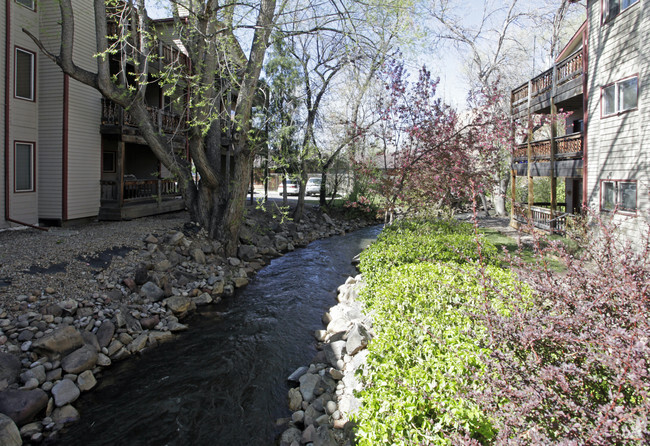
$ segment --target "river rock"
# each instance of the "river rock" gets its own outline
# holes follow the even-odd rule
[[[46,379],[46,373],[44,365],[39,365],[23,372],[20,376],[21,380],[25,383],[31,379],[36,379],[38,384],[42,384]]]
[[[164,300],[164,301],[168,308],[181,317],[185,315],[196,308],[196,305],[190,298],[182,296],[173,296]]]
[[[280,446],[289,446],[296,442],[300,443],[302,433],[298,428],[292,427],[283,432],[280,439]]]
[[[62,310],[70,315],[74,315],[77,310],[78,306],[78,302],[75,300],[71,299],[67,299],[60,302],[58,304],[62,309]]]
[[[97,365],[103,367],[107,367],[111,365],[111,361],[109,357],[103,353],[99,353],[98,356]]]
[[[300,392],[304,401],[311,402],[315,396],[315,392],[321,381],[320,376],[315,374],[307,373],[299,378],[300,386]]]
[[[140,323],[143,329],[147,330],[151,330],[152,329],[160,322],[160,317],[156,315],[149,317],[141,319],[140,318]]]
[[[6,383],[9,385],[17,382],[20,375],[21,365],[20,361],[17,356],[8,353],[4,353],[0,352],[0,381],[6,380]]]
[[[11,418],[17,425],[21,426],[32,420],[34,416],[44,409],[47,406],[48,398],[47,394],[41,389],[27,390],[20,390],[8,389],[0,393],[0,413],[5,414]]]
[[[20,446],[23,444],[20,432],[14,422],[11,418],[4,414],[0,413],[0,444],[4,446]]]
[[[316,419],[322,415],[323,415],[323,412],[319,411],[312,403],[305,411],[304,420],[304,424],[305,426],[314,425],[316,421]]]
[[[153,282],[150,281],[141,286],[141,292],[146,297],[150,299],[155,302],[160,301],[164,296],[164,291]]]
[[[208,293],[204,293],[194,298],[192,298],[192,300],[196,306],[202,306],[210,304],[213,300],[212,296]]]
[[[85,330],[84,329],[81,333],[85,345],[95,350],[96,351],[100,351],[101,347],[97,338],[96,334],[93,333]]]
[[[295,370],[287,379],[288,381],[293,382],[299,382],[299,378],[305,374],[309,369],[310,368],[306,366],[302,366]]]
[[[136,337],[127,347],[130,353],[136,353],[142,350],[143,350],[147,343],[148,339],[148,333],[145,332]]]
[[[347,354],[352,355],[356,354],[367,346],[370,339],[370,335],[364,326],[360,324],[355,323],[348,333],[346,343],[346,350]]]
[[[247,262],[249,262],[254,259],[258,256],[258,252],[256,247],[252,245],[240,245],[238,249],[238,257]]]
[[[316,431],[316,435],[313,439],[313,446],[337,446],[337,442],[333,433],[329,426],[325,425],[320,425]]]
[[[335,367],[340,369],[338,361],[342,360],[343,356],[345,352],[346,341],[337,341],[325,345],[323,351],[325,351],[327,358],[331,365]]]
[[[71,380],[66,378],[60,381],[53,387],[51,392],[54,397],[54,401],[57,407],[61,407],[73,402],[78,398],[80,394],[80,390]]]
[[[301,444],[305,444],[312,443],[316,433],[316,429],[314,425],[312,424],[306,426],[306,427],[302,433],[301,442]]]
[[[33,422],[25,425],[20,428],[20,433],[21,437],[28,438],[37,433],[41,432],[43,427],[42,423],[40,422]],[[5,443],[0,443],[0,444],[4,444]]]
[[[79,420],[80,416],[78,411],[71,405],[67,403],[67,405],[54,409],[51,416],[52,420],[58,425],[62,426],[64,425],[73,423]]]
[[[93,388],[97,383],[96,379],[93,374],[91,370],[87,370],[78,375],[77,381],[77,385],[82,392],[87,391]]]
[[[299,388],[293,388],[289,390],[288,394],[289,406],[290,410],[295,411],[299,410],[302,406],[303,398]]]
[[[240,288],[245,286],[249,283],[249,279],[245,277],[234,277],[233,280],[234,285],[236,288]]]
[[[61,366],[66,373],[78,374],[86,370],[92,369],[96,364],[98,356],[98,352],[93,347],[87,346],[83,346],[66,356],[61,362]]]
[[[56,329],[51,333],[43,336],[32,343],[32,348],[35,352],[49,356],[55,356],[64,355],[81,347],[84,343],[81,334],[73,326],[63,326]]]
[[[108,346],[115,332],[115,325],[110,321],[106,320],[100,325],[96,333],[96,335],[100,348],[104,348]]]

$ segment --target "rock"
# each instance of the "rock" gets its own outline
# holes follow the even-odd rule
[[[337,442],[331,429],[326,425],[320,425],[316,431],[316,435],[313,440],[313,446],[337,446]]]
[[[107,350],[109,356],[113,356],[116,352],[123,348],[124,344],[120,341],[119,340],[115,340],[108,346]]]
[[[327,414],[323,414],[315,419],[315,425],[318,426],[328,425],[329,423],[329,415]]]
[[[36,389],[39,385],[39,381],[35,378],[31,378],[27,380],[26,380],[24,384],[20,389],[23,390],[29,390]]]
[[[246,286],[249,282],[248,278],[244,277],[237,277],[232,279],[235,287],[238,288],[240,288]]]
[[[254,259],[258,256],[258,252],[256,247],[252,245],[240,245],[238,249],[238,257],[247,262],[249,262]]]
[[[280,446],[290,446],[294,442],[300,443],[302,433],[298,428],[292,427],[283,432],[280,439]]]
[[[43,426],[41,422],[32,422],[21,427],[20,429],[20,433],[21,437],[29,438],[30,437],[35,434],[42,431]],[[0,443],[3,444],[5,443]]]
[[[345,352],[346,341],[337,341],[325,345],[324,350],[328,360],[332,366],[338,368],[338,361],[342,359]]]
[[[332,414],[337,410],[337,406],[336,402],[332,401],[328,401],[325,406],[326,413],[330,415]]]
[[[107,367],[111,365],[111,361],[109,357],[106,355],[102,353],[99,353],[98,356],[97,365],[104,367]]]
[[[54,397],[54,401],[57,407],[61,407],[73,402],[79,397],[80,393],[80,389],[69,379],[63,379],[52,388],[52,394]]]
[[[68,424],[73,423],[78,421],[80,417],[79,413],[72,405],[68,404],[67,405],[54,409],[51,416],[52,420],[58,425],[62,426]]]
[[[22,381],[25,382],[30,379],[36,379],[39,384],[43,383],[46,379],[46,373],[44,365],[38,365],[26,371],[20,375]]]
[[[280,252],[283,252],[287,250],[289,242],[288,239],[283,236],[279,234],[275,236],[274,241],[274,245],[276,250]]]
[[[87,391],[93,388],[97,383],[96,379],[93,374],[91,370],[86,370],[79,375],[77,379],[77,385],[82,392]]]
[[[141,327],[146,330],[150,330],[154,328],[160,321],[160,317],[157,315],[155,315],[150,317],[141,319],[140,320]]]
[[[170,340],[173,339],[173,335],[171,332],[167,331],[151,331],[149,334],[149,342],[152,344],[159,344]]]
[[[8,385],[18,382],[19,377],[20,375],[21,365],[20,361],[17,356],[8,353],[4,353],[0,352],[0,381],[6,380]]]
[[[307,373],[299,378],[300,386],[300,392],[304,401],[309,402],[314,399],[316,389],[319,385],[321,381],[320,376],[311,373]]]
[[[197,306],[201,306],[210,304],[213,300],[212,296],[208,293],[204,293],[199,296],[192,298],[192,300],[195,304]]]
[[[131,292],[135,292],[137,289],[137,284],[135,280],[131,278],[124,278],[123,280],[123,284],[128,287]]]
[[[316,429],[314,425],[310,423],[305,429],[302,434],[301,442],[303,442],[300,444],[305,444],[312,443],[314,438],[316,434]]]
[[[182,242],[185,237],[183,233],[179,231],[170,236],[169,243],[171,245],[178,245]]]
[[[31,421],[35,415],[42,411],[47,406],[48,398],[47,394],[42,389],[26,390],[20,390],[8,389],[0,393],[0,413],[4,414],[10,417],[17,425],[21,426]]]
[[[334,223],[330,216],[327,214],[322,214],[323,220],[329,225],[334,226]]]
[[[291,418],[294,423],[302,423],[304,419],[304,411],[300,410],[298,410],[292,414],[292,418]]]
[[[35,352],[49,356],[55,356],[64,355],[81,347],[84,343],[81,335],[73,326],[63,326],[56,329],[51,333],[43,336],[32,343],[32,348]]]
[[[190,298],[182,296],[173,296],[168,298],[164,301],[168,308],[176,314],[180,315],[184,315],[196,308],[196,305]]]
[[[188,326],[184,324],[174,321],[169,323],[168,324],[168,328],[170,332],[175,333],[182,331],[188,330]]]
[[[143,350],[147,343],[148,339],[149,338],[148,333],[145,332],[136,337],[127,347],[127,348],[131,354],[136,353],[142,350]]]
[[[136,269],[134,275],[134,280],[137,285],[141,285],[145,284],[148,280],[148,272],[147,268],[143,265],[139,265]]]
[[[291,411],[295,411],[299,410],[302,406],[303,398],[299,388],[291,388],[288,393],[289,407]]]
[[[206,262],[206,258],[204,253],[200,248],[196,248],[191,251],[191,255],[195,262],[199,264],[205,264]]]
[[[77,310],[78,306],[78,302],[75,300],[71,299],[67,299],[58,303],[58,304],[62,309],[62,310],[70,315],[74,315]]]
[[[347,354],[351,355],[355,355],[361,350],[367,347],[370,337],[369,333],[363,325],[355,323],[348,333],[346,343],[346,350]]]
[[[295,370],[287,379],[288,381],[293,382],[299,382],[299,378],[305,374],[310,369],[306,366],[302,366]]]
[[[141,293],[146,297],[150,299],[155,302],[160,301],[164,296],[164,291],[153,282],[150,281],[141,286]]]
[[[156,263],[156,264],[154,269],[159,272],[164,272],[170,270],[173,266],[170,260],[166,259],[164,259]]]
[[[11,418],[4,414],[0,413],[0,444],[4,446],[20,446],[23,444],[20,432],[14,422]]]
[[[96,351],[100,351],[101,347],[98,340],[96,335],[93,333],[85,330],[81,332],[81,334],[85,345],[92,348]]]
[[[63,358],[61,362],[61,366],[66,373],[78,374],[86,370],[92,369],[96,364],[98,356],[98,352],[93,347],[83,346]]]
[[[341,371],[334,368],[331,368],[329,372],[331,377],[336,380],[340,380],[343,379],[344,376],[342,372]]]
[[[316,419],[322,415],[324,413],[320,411],[312,404],[305,410],[304,423],[305,426],[314,425],[316,421]]]
[[[227,260],[230,265],[233,266],[239,266],[241,265],[241,261],[239,258],[233,257],[229,257]]]
[[[324,342],[327,337],[327,331],[325,330],[316,330],[314,333],[314,337],[320,342]]]
[[[350,321],[346,319],[342,318],[337,318],[329,322],[327,326],[327,333],[334,334],[347,332],[350,326]]]

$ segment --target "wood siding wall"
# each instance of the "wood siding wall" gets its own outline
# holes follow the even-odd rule
[[[43,55],[39,53],[39,177],[40,186],[39,191],[39,219],[63,220],[62,205],[63,133],[64,76],[59,67]],[[40,2],[39,6],[40,20],[40,37],[48,50],[58,54],[60,42],[59,5],[55,2]]]
[[[589,206],[596,211],[600,210],[601,181],[606,179],[619,180],[637,180],[637,215],[630,218],[621,213],[615,216],[623,231],[632,238],[638,237],[641,231],[648,231],[644,223],[650,210],[649,195],[649,176],[650,115],[647,104],[650,100],[650,90],[646,86],[650,79],[650,52],[646,38],[650,33],[650,14],[646,10],[650,5],[650,0],[640,0],[608,23],[601,23],[601,0],[590,0],[588,4],[589,18],[589,103],[587,199]],[[602,117],[601,109],[602,105],[601,97],[602,87],[633,75],[638,75],[639,93],[638,108],[614,116]]]
[[[38,49],[28,36],[22,32],[22,27],[28,27],[32,29],[38,29],[38,11],[32,11],[15,2],[11,3],[11,52],[10,71],[11,75],[9,103],[10,107],[9,122],[9,148],[10,176],[9,180],[10,190],[10,217],[16,220],[32,224],[38,223],[38,190],[40,186],[38,178],[38,157],[40,148],[38,142],[38,122],[39,86],[38,72],[39,68],[38,57],[35,57],[36,80],[34,101],[14,98],[15,84],[14,68],[16,47],[38,54]],[[13,175],[14,157],[14,145],[16,141],[35,142],[34,159],[35,168],[34,181],[35,190],[31,192],[14,192],[14,179]]]
[[[70,80],[69,110],[68,179],[68,218],[73,219],[89,217],[98,215],[100,203],[101,152],[101,136],[99,131],[101,116],[101,95],[97,91],[74,80]],[[97,72],[96,60],[93,56],[96,52],[93,9],[89,7],[86,0],[73,0],[73,6],[75,10],[75,60],[81,67]]]
[[[8,224],[5,219],[5,166],[4,162],[5,128],[4,118],[5,114],[5,104],[7,99],[5,96],[5,73],[7,61],[5,57],[6,37],[5,22],[6,24],[6,13],[8,6],[6,1],[4,5],[0,5],[0,51],[2,52],[0,58],[0,107],[2,107],[0,115],[3,119],[0,119],[0,203],[0,229],[6,228]]]

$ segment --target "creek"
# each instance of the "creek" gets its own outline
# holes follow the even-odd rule
[[[96,387],[75,403],[82,418],[61,435],[59,444],[92,446],[107,445],[210,445],[215,446],[272,445],[285,426],[275,424],[277,419],[291,416],[287,405],[288,377],[296,368],[308,364],[317,351],[313,331],[323,328],[321,317],[336,301],[336,288],[349,277],[357,274],[350,260],[375,239],[382,227],[373,226],[349,234],[316,241],[307,246],[272,260],[245,288],[218,304],[206,307],[186,321],[191,328],[171,341],[141,355],[116,364],[106,371]]]

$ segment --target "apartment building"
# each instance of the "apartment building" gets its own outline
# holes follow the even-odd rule
[[[650,33],[650,14],[648,0],[589,0],[587,20],[561,53],[552,68],[536,76],[512,92],[512,117],[524,125],[532,114],[543,115],[549,123],[546,138],[540,138],[531,126],[523,141],[515,150],[512,167],[512,223],[515,227],[531,220],[537,228],[551,232],[563,232],[571,215],[580,213],[583,206],[588,206],[608,219],[612,218],[629,238],[636,239],[646,230],[650,211],[650,111],[647,106],[650,94],[644,83],[650,78],[650,45],[645,37]],[[533,181],[534,177],[549,177],[551,182],[551,200],[543,203],[535,199]],[[517,177],[528,178],[528,202],[516,202]],[[557,198],[555,184],[559,181],[564,182],[564,196]]]

